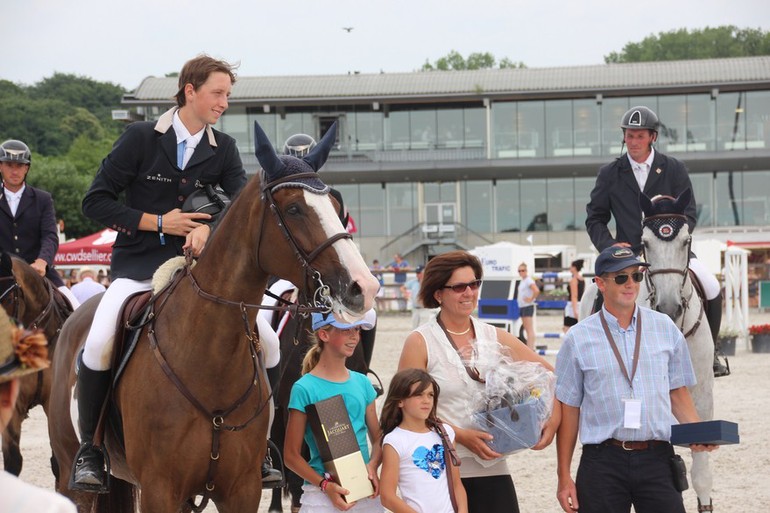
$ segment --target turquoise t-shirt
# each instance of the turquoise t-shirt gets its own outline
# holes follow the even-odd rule
[[[365,420],[365,408],[376,399],[376,393],[369,379],[361,373],[349,371],[349,378],[343,382],[333,382],[308,374],[300,378],[292,387],[288,408],[293,409],[306,413],[306,406],[336,395],[342,395],[365,462],[369,462],[369,450],[367,440],[367,428]],[[322,476],[325,471],[318,449],[308,423],[305,430],[304,439],[310,450],[310,466]]]

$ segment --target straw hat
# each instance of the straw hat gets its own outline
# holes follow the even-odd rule
[[[19,377],[42,370],[50,365],[48,358],[47,341],[42,332],[30,332],[15,326],[4,310],[0,308],[0,384]]]

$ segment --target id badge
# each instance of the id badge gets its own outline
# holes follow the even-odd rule
[[[628,399],[623,399],[624,405],[624,428],[631,429],[641,429],[641,399],[626,398]]]

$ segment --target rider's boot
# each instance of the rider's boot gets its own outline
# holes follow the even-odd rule
[[[728,366],[722,363],[719,359],[717,347],[718,341],[718,334],[720,329],[722,313],[722,304],[723,302],[721,294],[713,299],[706,301],[706,306],[705,310],[711,333],[714,346],[714,355],[713,370],[715,378],[729,375],[730,371]]]
[[[93,440],[102,407],[109,389],[111,377],[111,370],[95,371],[88,368],[81,359],[77,380],[77,386],[79,425],[81,440],[81,445],[76,456],[69,485],[70,489],[92,492],[103,493],[108,491],[108,477],[105,468],[105,459],[101,448],[93,446]]]

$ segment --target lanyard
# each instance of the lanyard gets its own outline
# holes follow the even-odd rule
[[[641,331],[641,312],[637,311],[636,336],[632,367],[631,375],[629,376],[628,372],[619,352],[618,348],[610,331],[606,320],[603,314],[603,311],[600,311],[600,319],[604,330],[615,356],[622,371],[630,386],[633,394],[633,381],[637,368],[640,349]]]

